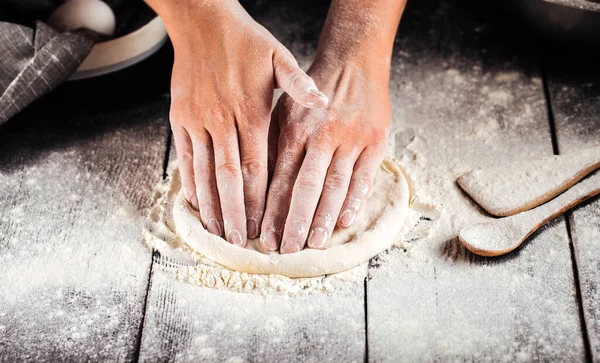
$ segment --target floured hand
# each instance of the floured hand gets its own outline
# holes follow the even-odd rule
[[[390,116],[387,70],[371,69],[363,63],[357,64],[352,62],[332,63],[318,59],[308,73],[331,99],[329,105],[322,109],[307,109],[297,104],[287,95],[282,96],[273,114],[280,128],[277,159],[273,176],[269,189],[260,242],[263,249],[268,252],[294,253],[305,247],[323,249],[328,247],[331,235],[336,224],[343,228],[350,226],[364,202],[379,166],[385,154]]]
[[[173,43],[175,56],[172,78],[172,101],[170,115],[184,191],[187,200],[199,211],[202,222],[210,233],[222,236],[235,245],[244,246],[248,237],[257,237],[264,211],[267,182],[267,138],[270,121],[270,113],[274,87],[279,86],[304,107],[318,108],[326,105],[328,100],[316,87],[314,81],[300,69],[291,53],[265,29],[253,20],[236,0],[211,1],[201,0],[146,0],[163,19]]]

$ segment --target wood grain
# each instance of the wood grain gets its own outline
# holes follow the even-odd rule
[[[500,217],[511,216],[532,209],[553,199],[570,188],[591,173],[600,168],[600,146],[585,149],[573,154],[564,155],[555,155],[533,160],[520,160],[514,164],[506,165],[496,165],[489,169],[478,169],[467,173],[458,178],[457,182],[466,193],[490,214]]]
[[[569,153],[600,144],[600,72],[599,65],[600,54],[593,54],[588,51],[582,52],[570,52],[574,57],[570,59],[556,58],[547,53],[544,62],[547,66],[549,92],[552,102],[552,109],[555,122],[558,152]],[[584,322],[590,345],[590,358],[594,361],[600,360],[600,258],[597,254],[600,241],[600,200],[596,198],[577,208],[569,215],[571,234],[580,285]]]
[[[331,362],[363,362],[365,346],[365,335],[363,309],[363,296],[355,291],[362,291],[362,282],[358,288],[330,295],[296,297],[274,296],[266,297],[202,287],[175,280],[171,274],[156,266],[161,261],[155,261],[152,275],[140,355],[140,360],[146,362],[176,361],[245,362],[272,361]]]
[[[39,361],[183,361],[237,362],[252,361],[374,362],[471,360],[478,361],[584,360],[585,342],[579,319],[575,276],[579,277],[586,330],[594,360],[598,360],[600,341],[597,244],[599,237],[600,206],[596,200],[574,211],[570,223],[579,274],[574,276],[565,221],[560,218],[535,234],[530,242],[509,255],[492,260],[471,255],[451,235],[443,242],[426,244],[420,239],[409,251],[394,250],[371,263],[369,283],[351,284],[330,296],[264,297],[204,288],[178,281],[161,269],[162,257],[155,255],[150,280],[150,254],[140,242],[141,217],[149,202],[151,187],[161,178],[168,132],[168,97],[135,93],[147,84],[111,86],[109,81],[89,97],[89,88],[72,85],[38,103],[0,129],[0,361],[34,360]],[[448,188],[453,188],[453,174],[467,167],[483,167],[525,156],[552,155],[552,143],[537,55],[529,52],[533,43],[511,28],[515,25],[501,17],[504,28],[490,21],[484,1],[425,0],[410,3],[397,38],[390,86],[393,107],[392,146],[399,157],[408,143],[427,141],[430,135],[441,142],[427,144],[427,154],[413,156]],[[590,146],[599,139],[600,94],[597,57],[574,65],[549,66],[550,88],[560,151]],[[298,57],[301,67],[309,66],[327,7],[317,0],[279,5],[256,2],[248,10]],[[579,79],[564,79],[574,67],[582,71]],[[151,73],[168,78],[168,68]]]
[[[101,97],[89,97],[90,89],[80,84],[65,87],[37,103],[0,129],[0,361],[132,361],[136,355],[152,255],[141,242],[140,226],[144,212],[150,201],[151,188],[161,177],[168,131],[167,114],[169,100],[158,95],[147,98],[106,94]]]
[[[364,291],[362,282],[349,284],[345,291],[339,291],[332,295],[323,294],[312,296],[289,297],[283,296],[263,296],[225,291],[193,285],[189,283],[176,280],[172,274],[162,268],[170,266],[173,262],[155,253],[141,343],[140,360],[146,362],[175,361],[243,362],[274,361],[331,362],[345,361],[352,362],[362,362],[365,354]],[[176,151],[172,143],[169,169],[176,161]]]
[[[481,256],[497,256],[509,253],[519,247],[528,237],[545,224],[582,203],[600,194],[600,173],[594,173],[575,184],[553,199],[535,208],[508,217],[497,219],[479,224],[470,225],[461,229],[459,233],[459,241],[470,251]]]
[[[529,51],[532,43],[512,28],[510,21],[491,23],[491,2],[432,1],[409,2],[397,39],[390,86],[394,111],[392,134],[398,156],[405,155],[415,174],[429,172],[431,183],[437,183],[445,193],[439,193],[433,203],[444,203],[438,229],[451,231],[462,218],[447,211],[460,210],[460,214],[477,215],[477,207],[458,191],[454,179],[472,167],[485,167],[525,157],[552,155],[552,144],[537,56]],[[576,361],[584,358],[583,338],[580,329],[572,268],[564,219],[560,218],[533,236],[531,242],[509,255],[492,260],[472,255],[459,244],[455,234],[436,232],[441,237],[433,241],[422,240],[410,248],[392,251],[385,262],[371,269],[367,288],[369,361],[378,362],[421,361],[480,361],[555,360]],[[411,150],[403,150],[405,140],[410,140]],[[479,211],[479,218],[485,218],[484,211]]]

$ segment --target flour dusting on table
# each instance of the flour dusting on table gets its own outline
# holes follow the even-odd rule
[[[331,293],[349,283],[362,283],[367,274],[367,263],[340,273],[311,278],[292,278],[280,275],[262,275],[236,271],[232,270],[213,261],[191,248],[176,234],[172,213],[172,201],[179,190],[180,180],[178,170],[174,169],[169,173],[169,177],[163,182],[159,183],[155,189],[156,204],[151,210],[145,223],[144,236],[147,245],[159,252],[154,259],[155,265],[171,273],[177,278],[200,286],[265,295],[281,294],[288,295],[301,295],[319,292]],[[423,223],[423,221],[430,222],[435,218],[436,213],[433,207],[415,204],[409,213],[404,229],[396,241],[396,245],[403,248],[427,235],[427,227],[432,223]]]

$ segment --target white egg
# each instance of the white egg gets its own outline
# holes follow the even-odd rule
[[[70,0],[58,7],[51,15],[48,20],[48,24],[60,31],[65,31],[80,28],[87,28],[101,34],[113,36],[116,28],[116,21],[115,16],[111,8],[105,2],[98,0]]]

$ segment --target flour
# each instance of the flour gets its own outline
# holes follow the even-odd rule
[[[538,97],[541,86],[541,78],[534,76],[529,78],[521,72],[502,68],[491,70],[478,64],[472,65],[466,71],[457,60],[449,64],[429,64],[422,62],[428,55],[421,55],[419,63],[407,58],[402,58],[397,67],[403,85],[396,91],[392,87],[392,98],[395,102],[391,141],[388,151],[394,153],[407,172],[415,188],[415,200],[437,206],[441,213],[439,219],[425,240],[406,250],[411,259],[437,260],[440,253],[447,258],[463,258],[464,252],[457,244],[456,237],[460,228],[466,225],[487,221],[491,218],[455,184],[458,177],[477,167],[496,165],[517,159],[548,155],[549,145],[537,141],[533,146],[530,139],[541,140],[549,136],[546,130],[540,129],[535,120],[545,115],[543,99]],[[405,77],[401,64],[420,74]],[[430,104],[426,114],[415,105]],[[412,83],[410,79],[423,79],[422,84]],[[462,78],[461,82],[455,82],[458,75]],[[409,122],[417,116],[419,122]],[[410,127],[403,126],[405,122],[414,126]],[[431,93],[430,88],[440,91]],[[472,101],[481,98],[481,103]],[[518,99],[512,95],[520,95]]]
[[[18,146],[8,145],[12,150],[3,162],[0,172],[0,220],[0,312],[0,355],[7,361],[32,360],[107,360],[130,359],[121,354],[131,351],[131,336],[138,332],[151,256],[140,243],[139,229],[134,227],[144,222],[136,202],[148,204],[153,175],[159,170],[163,148],[156,148],[139,128],[134,132],[113,126],[93,138],[82,137],[83,133],[68,139],[54,137],[52,133],[66,133],[60,127],[41,138],[40,134],[14,138],[20,145],[55,140],[51,147],[36,149],[25,157],[16,160]],[[166,128],[158,119],[144,120],[159,142],[159,131],[166,133]],[[89,127],[77,124],[78,130]],[[131,181],[146,180],[143,184]]]
[[[513,96],[510,94],[504,91],[500,90],[495,90],[493,91],[492,91],[487,94],[489,102],[493,104],[501,105],[504,106],[508,105],[511,101]]]
[[[595,195],[600,194],[600,173],[596,172],[590,175],[550,201],[533,209],[505,218],[482,224],[467,226],[460,231],[461,242],[473,252],[486,256],[495,256],[510,252],[520,245],[525,238],[551,218],[580,203]],[[530,172],[535,174],[535,169]]]
[[[331,293],[338,287],[350,282],[362,282],[366,275],[366,264],[357,267],[341,273],[312,278],[290,278],[285,276],[272,274],[268,275],[255,274],[231,270],[209,259],[191,248],[181,240],[175,230],[172,212],[174,195],[180,189],[171,185],[179,185],[179,177],[177,171],[171,170],[167,179],[163,182],[159,183],[155,189],[156,204],[149,214],[144,229],[145,242],[152,248],[160,252],[160,256],[155,258],[155,265],[172,274],[177,278],[200,286],[265,295],[283,294],[292,296],[320,292]],[[396,246],[402,247],[426,236],[429,223],[422,223],[423,220],[431,221],[437,217],[434,207],[423,204],[415,203],[415,207],[409,212],[408,226],[395,242]]]
[[[430,51],[413,46],[407,41],[398,41],[397,48],[410,50],[414,57],[399,60],[407,69],[402,72],[398,64],[391,89],[394,108],[390,150],[400,160],[413,183],[417,199],[438,206],[441,214],[426,238],[404,250],[396,249],[389,252],[380,268],[370,270],[368,285],[368,325],[378,327],[369,332],[369,356],[380,358],[401,357],[405,360],[460,360],[466,355],[477,361],[530,361],[540,357],[571,357],[576,361],[582,346],[577,342],[567,346],[558,343],[579,332],[579,321],[574,306],[572,270],[566,230],[560,219],[547,225],[519,250],[507,256],[494,259],[479,257],[467,251],[457,239],[458,231],[467,225],[494,220],[464,193],[456,183],[456,178],[477,167],[486,168],[518,160],[553,155],[543,91],[538,78],[523,75],[517,79],[498,74],[519,70],[518,66],[473,61],[470,57],[451,56],[428,61]],[[513,96],[506,104],[489,102],[486,94],[496,90]],[[482,127],[477,137],[466,138],[473,129],[493,118],[498,127]],[[459,69],[467,82],[458,87],[448,69]],[[386,308],[391,305],[402,307],[397,309]]]
[[[479,169],[469,172],[458,179],[459,185],[476,201],[491,214],[498,216],[509,216],[530,209],[555,197],[593,171],[600,167],[600,146],[586,149],[570,155],[550,156],[545,158],[529,160],[524,158],[515,163],[498,165],[491,168]]]
[[[492,140],[494,135],[496,135],[500,129],[500,125],[497,119],[493,118],[490,118],[477,124],[470,130],[465,137],[468,140],[479,141],[487,144]]]

